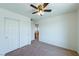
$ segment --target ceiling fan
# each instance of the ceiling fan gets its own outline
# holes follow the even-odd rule
[[[34,8],[35,9],[37,10],[31,14],[36,14],[36,13],[42,16],[44,12],[51,12],[53,10],[49,9],[46,9],[46,6],[50,3],[42,3],[44,4],[39,4],[36,6],[35,7],[32,3],[30,6]]]

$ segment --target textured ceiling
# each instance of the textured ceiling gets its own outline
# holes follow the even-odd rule
[[[37,5],[33,3],[0,3],[0,8],[8,9],[9,11],[16,12],[17,13],[31,18],[35,21],[36,21],[50,17],[64,13],[66,13],[74,11],[78,9],[79,5],[78,3],[50,3],[47,7],[48,9],[52,9],[52,12],[45,12],[43,16],[40,16],[36,14],[32,14],[33,11],[34,13],[35,9],[31,7],[30,8],[30,4],[32,4]]]

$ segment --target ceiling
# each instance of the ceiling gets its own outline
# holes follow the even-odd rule
[[[52,9],[52,12],[45,12],[43,16],[40,16],[36,14],[32,14],[33,11],[34,13],[35,9],[31,7],[30,8],[30,4],[32,4],[37,5],[33,3],[0,3],[0,8],[8,9],[10,11],[23,15],[31,18],[35,21],[36,21],[50,17],[54,17],[53,16],[65,13],[72,12],[78,9],[79,8],[79,4],[77,3],[50,3],[47,7],[48,9]]]

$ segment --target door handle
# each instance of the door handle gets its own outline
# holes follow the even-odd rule
[[[8,39],[8,36],[6,36],[5,39]]]

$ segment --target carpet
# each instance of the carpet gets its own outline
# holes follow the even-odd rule
[[[5,54],[5,56],[78,56],[78,53],[75,51],[63,48],[56,46],[52,45],[39,41],[33,40],[31,44],[32,45],[27,45],[25,46],[20,48],[13,51],[11,51]]]

